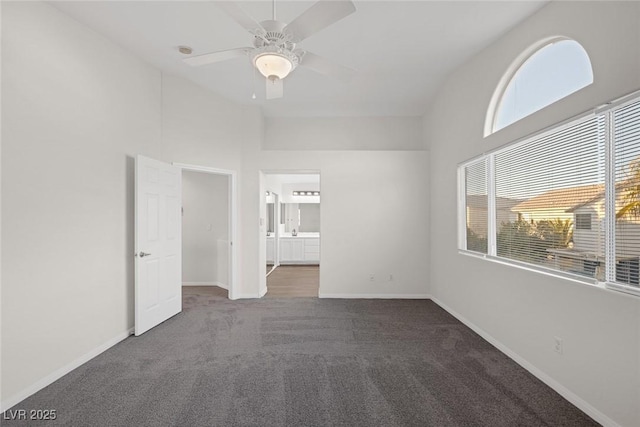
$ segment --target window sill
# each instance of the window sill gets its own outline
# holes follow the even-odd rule
[[[514,261],[508,259],[466,250],[458,249],[458,253],[462,255],[485,260],[496,263],[525,270],[576,283],[583,285],[588,285],[608,292],[612,291],[618,294],[622,293],[628,296],[636,297],[640,297],[640,288],[636,288],[632,286],[624,285],[617,283],[600,282],[594,279],[570,273],[562,272],[540,266]]]

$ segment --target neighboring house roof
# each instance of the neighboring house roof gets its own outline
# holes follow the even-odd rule
[[[511,209],[517,212],[524,212],[541,209],[547,209],[562,210],[568,212],[576,208],[600,199],[604,196],[604,184],[589,185],[552,190],[534,197],[516,205]]]
[[[488,197],[487,195],[466,195],[466,206],[469,207],[487,209]],[[496,199],[496,208],[499,210],[512,210],[512,208],[522,202],[523,200],[498,197]]]
[[[593,184],[584,186],[574,187],[552,190],[524,201],[511,208],[516,212],[526,212],[534,210],[563,210],[569,214],[582,207],[603,199],[605,195],[605,188],[604,184]],[[638,181],[634,178],[619,182],[616,185],[617,196],[622,196],[620,190],[638,185]]]
[[[512,210],[512,208],[522,202],[522,200],[520,199],[513,199],[500,197],[496,197],[496,208],[499,210],[505,209],[506,210]]]

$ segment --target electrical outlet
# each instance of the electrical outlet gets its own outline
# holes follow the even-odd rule
[[[562,339],[558,337],[554,337],[554,343],[555,341],[554,348],[554,349],[557,353],[562,354],[563,352],[563,341]]]
[[[393,274],[390,273],[388,276],[388,280],[389,282],[393,281]]]
[[[373,274],[369,274],[369,281],[374,282],[375,280],[375,275]]]

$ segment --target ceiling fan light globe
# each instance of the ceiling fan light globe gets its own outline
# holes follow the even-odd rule
[[[282,55],[274,53],[264,53],[266,54],[259,55],[254,59],[254,63],[259,72],[265,77],[271,79],[275,77],[282,79],[286,77],[293,69],[293,63],[286,57]]]

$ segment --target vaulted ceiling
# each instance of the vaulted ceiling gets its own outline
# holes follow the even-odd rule
[[[304,40],[299,46],[318,55],[357,70],[355,78],[349,83],[331,79],[301,66],[284,79],[284,99],[265,100],[263,78],[254,71],[249,58],[239,58],[196,68],[183,63],[184,56],[176,48],[181,45],[191,46],[196,54],[252,45],[252,36],[210,1],[74,1],[69,2],[53,2],[54,6],[127,49],[142,59],[168,73],[182,76],[239,104],[262,106],[265,116],[418,116],[424,113],[432,98],[449,73],[543,6],[547,1],[355,1],[356,12]],[[277,6],[277,19],[288,23],[315,3],[304,1],[278,1]],[[271,19],[271,1],[241,2],[240,7],[257,21]],[[258,98],[252,99],[254,90]]]

